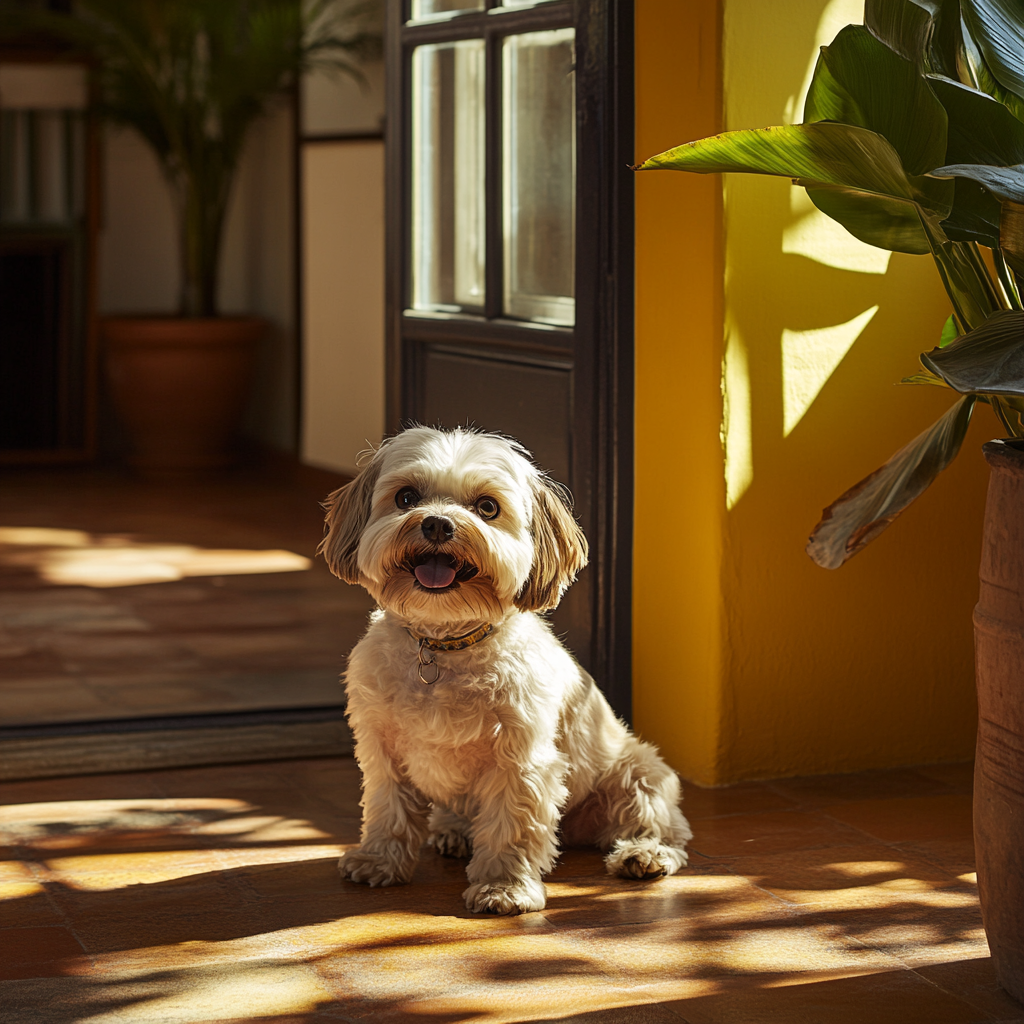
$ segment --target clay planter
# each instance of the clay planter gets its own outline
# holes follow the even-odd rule
[[[114,407],[131,440],[130,465],[147,474],[186,473],[223,468],[232,462],[231,445],[248,396],[256,345],[266,329],[265,321],[252,317],[185,318],[169,317],[115,317],[103,321],[107,371]]]
[[[1015,999],[1024,1002],[1024,451],[1020,441],[993,441],[984,445],[984,454],[991,467],[980,574],[980,598],[974,614],[979,718],[974,790],[974,823],[979,891],[984,923],[999,982]]]

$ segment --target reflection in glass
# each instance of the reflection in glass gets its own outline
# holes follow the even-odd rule
[[[447,312],[484,306],[485,173],[485,52],[483,40],[478,39],[419,47],[414,51],[412,71],[412,308]]]
[[[573,29],[520,34],[506,38],[503,48],[503,166],[504,310],[506,315],[561,325],[575,323],[574,276],[575,155],[573,49]]]
[[[451,12],[470,10],[482,10],[484,6],[483,0],[412,0],[411,11],[412,20],[426,19]]]

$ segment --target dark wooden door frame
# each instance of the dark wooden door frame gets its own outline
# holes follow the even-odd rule
[[[387,422],[390,432],[400,428],[412,408],[408,385],[416,343],[430,340],[472,344],[475,339],[545,359],[571,358],[573,365],[572,489],[578,515],[591,543],[592,563],[577,586],[584,588],[590,623],[589,650],[575,650],[623,718],[631,718],[633,427],[633,171],[633,0],[557,0],[501,14],[500,34],[494,17],[484,11],[461,14],[435,22],[406,26],[407,0],[387,0],[386,260]],[[577,214],[576,219],[576,326],[541,330],[506,319],[495,319],[502,281],[494,195],[498,146],[489,146],[487,299],[490,321],[468,316],[410,316],[405,311],[408,291],[409,155],[411,135],[405,100],[410,55],[413,45],[482,35],[488,42],[488,76],[495,74],[501,33],[572,25],[576,33]],[[488,132],[500,131],[493,109],[488,119]]]

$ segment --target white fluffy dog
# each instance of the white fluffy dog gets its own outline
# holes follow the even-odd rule
[[[338,866],[344,878],[377,887],[409,881],[425,837],[442,854],[469,858],[465,904],[472,911],[512,915],[545,907],[544,877],[557,861],[558,843],[594,843],[607,852],[608,872],[638,880],[672,874],[685,865],[690,828],[679,809],[680,782],[651,745],[638,741],[615,716],[592,680],[537,613],[552,609],[587,561],[587,544],[561,489],[536,468],[521,445],[499,436],[462,429],[448,431],[416,426],[385,441],[356,480],[330,495],[322,552],[335,575],[366,588],[378,603],[367,632],[351,653],[346,679],[349,716],[363,778],[362,844],[344,854]]]

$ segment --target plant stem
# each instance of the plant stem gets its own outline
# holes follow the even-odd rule
[[[993,250],[993,259],[999,281],[1007,300],[1008,308],[1024,309],[1016,280],[1006,263],[1001,250]]]

